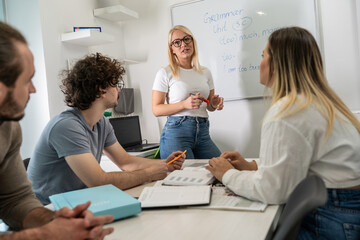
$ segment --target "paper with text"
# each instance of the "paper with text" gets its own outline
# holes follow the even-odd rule
[[[258,211],[263,211],[267,208],[267,204],[255,201],[253,201],[237,195],[225,187],[212,187],[212,191],[211,202],[209,205],[201,207],[203,208],[212,209],[222,209],[235,210]]]
[[[203,170],[188,171],[184,170],[176,170],[172,172],[163,180],[163,184],[166,185],[186,186],[203,185],[208,185],[212,183],[215,179],[213,175],[208,171],[205,169]]]
[[[156,207],[180,206],[187,205],[192,205],[209,204],[210,200],[211,192],[211,186],[164,186],[160,187],[145,187],[142,192],[138,200],[141,202],[141,208]]]

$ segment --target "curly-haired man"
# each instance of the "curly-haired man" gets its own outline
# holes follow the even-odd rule
[[[51,119],[44,130],[36,147],[28,167],[28,175],[33,184],[33,188],[36,195],[44,204],[48,204],[50,195],[68,191],[107,184],[112,184],[121,189],[126,189],[150,181],[163,179],[169,171],[181,168],[184,158],[182,157],[173,164],[167,165],[166,162],[171,160],[182,152],[174,152],[165,160],[146,159],[130,155],[121,147],[116,138],[112,127],[108,120],[103,115],[105,110],[116,106],[118,102],[118,94],[122,85],[122,75],[126,72],[117,60],[96,53],[85,57],[77,62],[72,70],[64,71],[61,89],[65,95],[65,102],[70,108]],[[99,164],[103,152],[118,166],[124,171],[118,172],[104,172]]]
[[[112,221],[112,216],[105,216],[93,217],[91,212],[88,210],[89,202],[85,204],[79,205],[72,210],[67,208],[63,208],[56,212],[51,211],[43,206],[35,197],[28,179],[25,168],[20,155],[20,148],[22,140],[21,135],[21,128],[18,122],[24,115],[24,110],[31,94],[36,92],[32,79],[35,73],[34,63],[34,59],[26,40],[20,32],[6,23],[0,22],[0,180],[1,184],[0,193],[0,217],[12,230],[22,230],[13,233],[7,232],[6,233],[0,232],[1,239],[13,240],[20,239],[52,239],[56,240],[61,239],[102,239],[113,231],[113,228],[104,228],[103,225]]]

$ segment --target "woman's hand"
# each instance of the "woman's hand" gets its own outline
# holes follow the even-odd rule
[[[210,101],[209,103],[213,109],[220,110],[224,109],[223,108],[223,99],[224,101],[223,97],[219,97],[219,95],[214,95]]]
[[[205,167],[208,170],[220,181],[222,182],[223,175],[229,170],[232,169],[234,169],[233,165],[226,159],[222,157],[217,157],[219,158],[213,158],[209,160],[209,165]]]
[[[230,160],[242,160],[240,159],[244,160],[243,156],[238,152],[224,152],[219,156]]]
[[[224,152],[219,156],[229,160],[230,160],[230,162],[234,167],[235,169],[242,170],[257,170],[257,165],[255,161],[249,162],[246,160],[244,158],[239,152]]]
[[[197,93],[194,95],[189,96],[186,100],[183,101],[185,110],[186,109],[199,109],[203,101],[204,97],[199,94],[201,93]]]

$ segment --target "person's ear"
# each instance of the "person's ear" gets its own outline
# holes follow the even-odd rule
[[[105,95],[107,92],[105,89],[99,88],[99,94],[101,98],[105,98]]]

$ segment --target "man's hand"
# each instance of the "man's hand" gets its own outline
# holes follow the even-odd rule
[[[90,201],[86,202],[87,203],[77,205],[76,207],[72,209],[72,210],[67,207],[62,208],[59,210],[55,212],[55,218],[58,217],[70,218],[83,217],[86,215],[91,214],[90,218],[91,216],[92,218],[92,214],[89,210],[88,212],[88,207],[91,205]]]
[[[87,209],[90,205],[90,202],[85,203],[77,206],[72,210],[66,207],[59,210],[55,213],[55,219],[49,223],[39,229],[45,231],[44,233],[49,234],[49,239],[103,239],[107,235],[113,232],[113,228],[104,228],[103,225],[109,223],[113,221],[113,217],[109,215],[103,216],[93,217],[93,213]]]
[[[160,161],[147,168],[145,170],[150,179],[148,180],[151,181],[155,181],[164,179],[167,175],[168,169],[166,164],[164,161]]]
[[[168,171],[180,170],[185,160],[186,156],[184,153],[183,155],[181,151],[176,151],[169,155],[167,159],[164,161],[167,163],[171,161],[175,158],[181,155],[180,158],[173,162],[168,165],[167,164]]]
[[[113,221],[113,216],[105,216],[95,217],[92,223],[83,218],[70,218],[58,217],[49,223],[38,229],[39,236],[43,236],[39,239],[49,239],[58,240],[67,239],[71,240],[86,239],[103,239],[107,235],[113,232],[113,228],[104,228],[103,225],[112,221]]]

